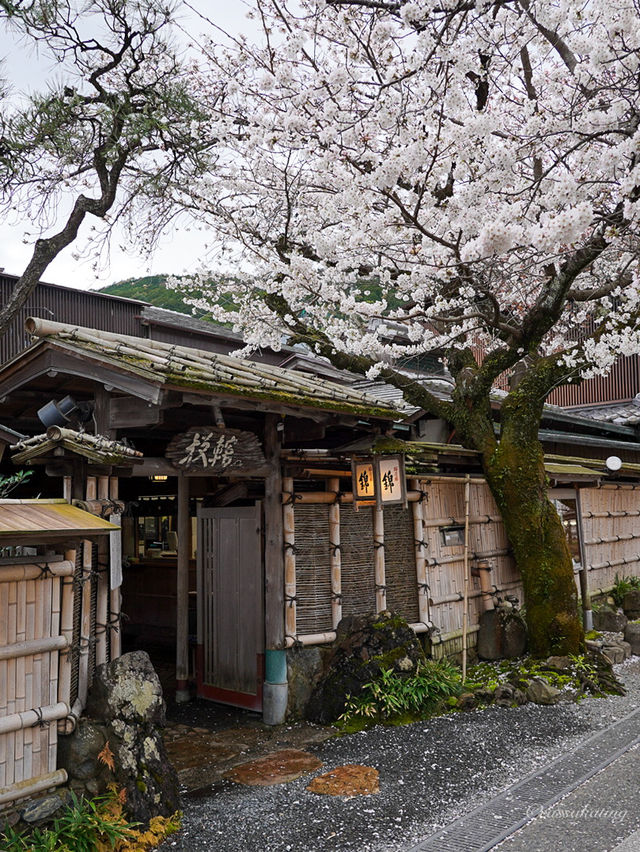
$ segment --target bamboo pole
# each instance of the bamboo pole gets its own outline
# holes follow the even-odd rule
[[[383,509],[373,508],[373,515],[374,557],[374,568],[376,599],[376,612],[381,612],[386,610],[386,586],[385,565],[384,542],[384,528]]]
[[[490,591],[492,595],[498,592],[522,586],[522,579],[501,584],[499,588],[494,585],[491,588],[484,591],[480,589],[470,591],[468,594],[469,599],[481,597]],[[464,600],[464,596],[463,592],[455,592],[432,601],[432,608],[445,604],[450,603],[460,602]]]
[[[296,599],[296,571],[295,548],[295,517],[293,501],[284,502],[283,511],[284,566],[285,616],[285,637],[296,637],[297,604]],[[285,493],[293,494],[293,478],[283,478],[283,488]]]
[[[342,618],[342,590],[341,567],[341,555],[340,546],[341,542],[340,529],[340,504],[336,498],[329,506],[329,538],[331,573],[331,588],[332,624],[335,630]],[[327,481],[327,489],[337,495],[339,491],[339,478],[332,478]]]
[[[0,647],[0,661],[19,658],[42,653],[49,653],[69,647],[70,643],[67,637],[63,635],[58,635],[21,641]]]
[[[323,644],[328,644],[332,642],[336,639],[336,630],[312,634],[304,634],[296,636],[287,636],[286,641],[286,648],[292,647],[295,644],[300,644],[304,646],[309,646]],[[408,626],[417,634],[428,632],[431,626],[418,621],[418,623],[410,623]]]
[[[22,782],[18,785],[11,785],[4,788],[0,789],[0,805],[9,804],[19,799],[29,797],[49,789],[66,783],[68,779],[67,772],[63,769],[57,769],[55,771],[40,775],[29,782]]]
[[[70,710],[69,706],[63,702],[59,702],[55,704],[10,714],[0,719],[0,735],[5,734],[38,725],[42,721],[54,721],[64,718],[69,714]]]
[[[0,566],[0,583],[8,583],[25,581],[39,579],[42,575],[42,566],[33,564],[24,564],[20,565],[14,565]],[[74,566],[71,562],[65,561],[49,564],[49,571],[55,576],[63,577],[72,576],[74,572]]]
[[[338,500],[342,504],[348,504],[353,503],[353,492],[328,491],[304,492],[294,495],[294,503],[297,505],[331,504]],[[421,499],[421,492],[417,491],[409,491],[407,495],[408,502],[414,502]],[[288,502],[290,498],[290,493],[284,490],[282,495],[282,499],[284,503]]]
[[[465,517],[464,542],[464,592],[463,615],[462,638],[462,682],[464,683],[466,679],[467,657],[467,652],[466,641],[468,622],[469,586],[469,561],[468,557],[469,549],[469,526],[470,504],[470,487],[469,478],[466,476],[464,495]]]
[[[177,521],[178,535],[176,607],[176,703],[183,703],[189,700],[188,680],[189,662],[188,623],[189,593],[190,524],[189,509],[189,478],[181,473],[178,478],[178,517]]]
[[[429,624],[429,594],[426,553],[427,545],[424,539],[425,534],[423,524],[423,500],[412,502],[416,574],[419,617],[420,622]],[[411,489],[420,491],[420,481],[414,478],[409,484]]]

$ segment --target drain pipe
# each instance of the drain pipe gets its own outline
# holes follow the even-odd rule
[[[267,725],[279,725],[283,723],[286,716],[288,697],[287,664],[286,650],[282,649],[265,649],[265,679],[263,685],[263,722]]]
[[[490,611],[495,608],[493,596],[493,587],[490,576],[492,568],[491,563],[484,561],[478,561],[474,573],[480,579],[481,599],[484,611]]]

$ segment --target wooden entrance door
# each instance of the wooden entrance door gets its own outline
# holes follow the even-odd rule
[[[263,584],[261,542],[261,503],[252,507],[199,509],[197,547],[198,589],[198,650],[197,683],[199,696],[240,707],[256,710],[262,710],[262,692],[264,649]]]

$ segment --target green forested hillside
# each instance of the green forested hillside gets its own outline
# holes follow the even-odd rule
[[[192,307],[184,302],[181,293],[177,290],[166,288],[167,275],[153,275],[139,278],[131,278],[112,284],[100,289],[101,292],[121,297],[135,299],[147,302],[157,307],[205,318],[205,312]],[[198,297],[200,293],[189,293],[189,297]]]

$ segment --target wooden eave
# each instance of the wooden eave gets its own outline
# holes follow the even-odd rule
[[[0,500],[0,544],[5,545],[13,544],[46,543],[50,541],[65,540],[106,535],[119,529],[119,527],[67,503],[65,500]]]
[[[244,402],[257,403],[262,411],[290,413],[300,416],[313,416],[313,411],[324,414],[345,415],[391,421],[403,418],[403,414],[381,404],[376,406],[374,402],[358,404],[338,399],[334,401],[299,394],[291,400],[292,395],[275,389],[244,388],[240,390],[228,384],[217,382],[195,382],[187,376],[182,381],[180,376],[165,375],[126,355],[116,358],[100,349],[99,344],[79,346],[59,339],[43,338],[0,369],[0,397],[9,395],[24,385],[37,379],[58,372],[97,382],[155,405],[162,404],[165,393],[172,391],[188,393],[191,402],[199,398],[204,403],[213,399],[227,401],[232,408],[235,399],[240,406]]]

